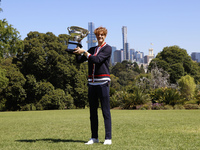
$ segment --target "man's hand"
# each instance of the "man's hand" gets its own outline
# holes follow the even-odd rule
[[[76,47],[78,48],[75,48],[73,53],[78,54],[83,54],[81,53],[85,52],[85,50],[80,48],[81,47]]]

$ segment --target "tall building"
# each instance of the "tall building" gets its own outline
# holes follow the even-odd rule
[[[116,47],[114,46],[112,46],[112,48],[111,61],[112,65],[114,65],[114,52],[116,51]]]
[[[192,60],[198,62],[200,62],[200,53],[198,52],[193,52],[191,55]]]
[[[150,56],[146,55],[144,57],[144,64],[148,64],[149,62],[149,57]]]
[[[122,59],[127,60],[127,44],[126,46],[127,40],[127,28],[128,27],[124,26],[122,28],[122,33],[123,47],[123,54],[124,52],[123,56],[124,58]]]
[[[135,49],[130,49],[130,59],[132,63],[134,61]]]
[[[121,63],[123,60],[123,51],[121,50],[115,50],[114,53],[114,66],[117,62]]]
[[[126,55],[126,60],[130,60],[130,52],[129,43],[125,43]]]
[[[88,25],[88,29],[90,33],[89,33],[87,37],[88,49],[92,47],[96,46],[97,41],[96,38],[95,34],[94,33],[95,27],[93,22],[89,22]]]

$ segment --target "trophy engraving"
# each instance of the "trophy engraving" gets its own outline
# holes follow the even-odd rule
[[[86,29],[76,26],[70,26],[72,27],[68,27],[67,29],[70,35],[69,39],[68,40],[68,47],[66,51],[70,53],[73,53],[74,49],[74,48],[78,47],[82,48],[81,40],[86,37],[89,33],[90,32]]]

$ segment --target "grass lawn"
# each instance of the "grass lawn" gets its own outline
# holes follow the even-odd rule
[[[83,144],[88,141],[90,137],[89,109],[81,109],[77,110],[64,110],[42,111],[6,112],[0,112],[0,150],[74,150],[84,150],[86,149],[103,150],[111,149],[116,150],[200,150],[200,110],[111,110],[112,117],[113,143],[112,145],[103,145],[104,139],[104,125],[101,111],[99,111],[99,137],[100,143],[89,145]]]

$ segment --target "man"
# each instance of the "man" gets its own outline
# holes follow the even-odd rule
[[[111,137],[111,121],[110,106],[109,87],[110,83],[110,79],[109,64],[112,51],[112,47],[107,44],[106,44],[105,40],[107,33],[107,29],[103,27],[98,27],[100,28],[95,29],[94,33],[96,36],[98,42],[98,46],[90,48],[88,51],[83,50],[85,49],[76,48],[74,52],[77,56],[77,63],[81,63],[88,60],[88,74],[89,72],[88,79],[88,94],[90,109],[90,119],[92,136],[90,140],[86,143],[84,144],[90,144],[97,143],[99,142],[98,137],[98,111],[99,103],[98,99],[100,99],[102,112],[103,113],[105,129],[105,138],[104,145],[110,145],[112,144]]]

